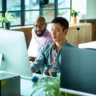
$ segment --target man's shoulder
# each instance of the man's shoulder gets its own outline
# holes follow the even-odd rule
[[[76,46],[71,43],[68,42],[68,46],[71,47],[75,47],[76,49]]]
[[[71,47],[76,48],[76,46],[71,43],[67,42],[66,43],[64,46],[65,47]]]
[[[49,43],[47,44],[46,44],[42,47],[44,48],[48,48],[53,46],[53,43]]]
[[[42,48],[42,50],[46,50],[51,49],[54,43],[47,43],[49,44],[45,44]]]
[[[46,30],[45,36],[46,35],[47,36],[51,36],[51,34],[49,30]]]

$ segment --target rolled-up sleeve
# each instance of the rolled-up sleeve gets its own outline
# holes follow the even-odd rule
[[[44,57],[45,59],[44,50],[42,47],[38,55],[35,60],[31,65],[31,68],[34,68],[35,72],[38,72],[41,67],[44,63]]]

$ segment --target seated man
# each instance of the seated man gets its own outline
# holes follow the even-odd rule
[[[60,17],[56,17],[56,18],[52,20],[52,25],[51,32],[52,38],[54,42],[50,44],[48,44],[44,46],[43,47],[40,51],[36,59],[33,63],[32,65],[31,63],[31,68],[32,72],[37,72],[40,68],[42,66],[45,64],[44,74],[49,75],[56,76],[56,73],[60,72],[60,63],[59,58],[61,50],[61,48],[68,47],[75,47],[75,46],[67,42],[66,37],[68,31],[69,25],[68,21],[64,18]]]
[[[46,21],[44,17],[40,16],[41,17],[38,17],[33,28],[32,33],[32,37],[28,50],[29,59],[30,61],[34,61],[37,56],[39,51],[40,51],[41,47],[45,45],[46,44],[54,42],[53,41],[50,33],[47,29],[47,25]]]

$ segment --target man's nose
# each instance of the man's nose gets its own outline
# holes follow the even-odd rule
[[[52,33],[54,36],[56,33],[56,31],[54,29]]]
[[[37,28],[36,26],[36,30],[40,30],[40,29],[39,25]]]
[[[40,26],[35,27],[38,29],[40,29]]]

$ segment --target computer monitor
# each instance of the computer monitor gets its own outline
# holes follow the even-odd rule
[[[3,58],[1,63],[0,70],[5,71],[3,72],[8,72],[20,75],[22,77],[32,77],[32,73],[31,71],[29,62],[27,49],[25,40],[24,33],[22,32],[17,31],[3,30],[0,29],[0,54],[3,54]]]
[[[95,94],[95,96],[96,96],[96,50],[82,49],[77,48],[73,48],[65,47],[66,48],[62,49],[61,60],[62,61],[61,66],[61,74],[60,87],[63,88],[73,90],[77,91],[75,92],[79,91],[80,94],[78,95],[82,96],[81,95],[82,92],[87,93],[89,93],[86,95],[88,96],[92,96],[94,95],[87,95],[89,94]],[[83,96],[85,95],[83,94],[82,94]]]

